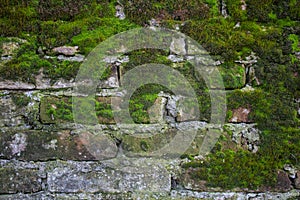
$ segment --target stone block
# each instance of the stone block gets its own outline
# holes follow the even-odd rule
[[[76,162],[70,162],[66,163],[58,162],[50,163],[47,176],[48,176],[47,184],[50,192],[57,193],[77,193],[83,191],[87,193],[96,193],[103,192],[107,193],[130,192],[138,191],[139,192],[168,192],[170,189],[170,177],[164,168],[153,163],[151,164],[147,163],[147,161],[136,163],[136,166],[129,166],[118,168],[121,166],[109,166],[105,164],[90,163],[88,162],[84,164]]]
[[[37,192],[42,190],[42,179],[38,176],[38,172],[37,170],[29,169],[24,169],[4,168],[0,168],[0,194],[9,194],[21,192],[24,193],[32,193]]]
[[[117,147],[113,140],[108,136],[103,134],[95,135],[83,130],[77,130],[76,135],[69,130],[63,130],[55,132],[43,131],[38,131],[26,130],[28,131],[8,132],[0,132],[0,151],[1,153],[0,158],[7,159],[15,159],[27,161],[37,161],[42,160],[44,161],[56,159],[67,160],[101,160],[113,158],[117,155]]]

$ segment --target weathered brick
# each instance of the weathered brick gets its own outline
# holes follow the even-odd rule
[[[24,169],[4,168],[0,168],[0,194],[8,194],[21,192],[26,193],[37,192],[42,190],[42,181],[40,177],[38,176],[38,172],[37,170],[29,169]]]
[[[31,131],[10,132],[4,132],[0,133],[0,152],[2,152],[0,158],[8,159],[15,158],[21,160],[31,161],[59,159],[66,160],[100,160],[112,158],[116,156],[117,148],[116,144],[108,136],[102,135],[96,136],[88,132],[83,131],[77,134],[73,134],[68,130],[64,130],[56,132],[40,131]]]
[[[111,193],[134,191],[145,192],[168,192],[170,189],[170,175],[164,168],[148,160],[139,160],[138,163],[132,163],[128,166],[128,160],[126,166],[118,165],[108,166],[104,164],[86,163],[84,164],[76,162],[71,162],[65,163],[59,162],[49,163],[48,176],[47,182],[50,192],[57,193],[77,193],[83,191],[90,193],[106,192]],[[117,162],[110,162],[113,163],[117,163],[122,160],[114,160]]]

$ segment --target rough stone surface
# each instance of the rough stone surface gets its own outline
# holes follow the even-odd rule
[[[0,194],[8,194],[21,192],[26,193],[32,193],[37,192],[42,190],[42,181],[40,177],[38,176],[38,172],[37,170],[29,169],[15,169],[11,167],[12,168],[0,168]]]
[[[139,191],[166,192],[170,190],[170,178],[168,174],[163,172],[160,168],[156,169],[150,165],[149,167],[141,165],[143,172],[135,171],[124,171],[107,167],[104,165],[99,165],[87,163],[84,165],[78,165],[78,163],[72,162],[68,162],[67,164],[61,163],[57,163],[54,167],[49,170],[47,183],[49,187],[49,192],[66,193],[74,193],[82,191],[85,191],[89,193],[104,192],[108,192],[113,193],[118,192]]]
[[[184,58],[183,57],[171,54],[171,56],[170,54],[167,58],[171,61],[175,63],[182,62],[184,61]]]
[[[172,190],[169,196],[164,193],[119,193],[111,194],[105,193],[95,194],[81,193],[77,194],[59,193],[54,194],[49,192],[41,192],[33,194],[23,194],[21,193],[13,195],[1,195],[0,198],[2,200],[34,200],[47,199],[53,200],[60,199],[65,200],[74,199],[78,200],[85,199],[91,200],[98,199],[102,200],[121,199],[134,199],[132,200],[149,199],[184,200],[189,200],[206,199],[210,200],[214,199],[219,200],[286,200],[295,199],[295,200],[299,198],[299,191],[293,191],[285,193],[250,193],[226,192],[199,192],[187,190]]]
[[[300,172],[297,172],[296,177],[294,181],[295,187],[296,189],[300,189]]]
[[[150,119],[150,123],[162,123],[164,120],[165,112],[165,108],[167,100],[167,99],[162,97],[158,97],[155,101],[153,105],[147,111],[149,114]]]
[[[0,80],[0,89],[3,90],[7,89],[16,90],[24,89],[25,90],[35,89],[35,85],[33,84],[26,83],[17,81],[4,80]]]
[[[62,47],[57,47],[52,49],[53,52],[57,54],[61,54],[67,56],[74,56],[78,51],[78,46],[73,46],[75,47],[69,46],[60,46]]]
[[[56,58],[59,60],[63,61],[65,60],[73,62],[83,62],[85,58],[83,55],[79,54],[75,54],[75,55],[70,57],[62,55],[60,55]]]
[[[120,5],[118,5],[114,8],[116,8],[116,12],[115,16],[122,20],[125,19],[126,15],[125,17],[124,8]]]
[[[277,179],[277,183],[276,188],[279,192],[280,191],[286,192],[290,190],[292,186],[291,185],[292,183],[287,173],[283,171],[278,171]]]
[[[296,177],[297,172],[296,168],[289,164],[285,164],[284,167],[284,169],[287,173],[288,171],[289,176],[291,179],[295,179]]]
[[[4,92],[2,93],[2,97],[0,100],[0,127],[5,127],[3,126],[10,127],[14,127],[21,126],[25,124],[24,118],[26,114],[27,113],[23,113],[26,111],[26,108],[18,108],[15,104],[12,98],[13,94],[8,93],[10,92]]]
[[[199,117],[198,114],[199,112],[197,108],[198,108],[197,100],[193,98],[180,97],[177,102],[177,108],[178,114],[176,118],[177,123],[178,122],[191,121],[197,121]]]
[[[56,132],[26,130],[28,131],[20,131],[16,133],[4,132],[0,132],[0,149],[1,151],[0,158],[9,159],[16,159],[28,161],[34,161],[43,160],[45,161],[54,159],[71,160],[101,160],[113,158],[116,156],[117,150],[116,144],[107,136],[103,135],[99,136],[95,136],[92,134],[82,130],[81,133],[77,135],[72,134],[70,130],[64,130]]]
[[[177,5],[159,1],[148,2],[139,0],[125,1],[64,1],[61,5],[55,1],[2,1],[0,27],[0,68],[2,72],[0,80],[0,199],[179,199],[251,200],[256,199],[300,199],[300,190],[299,155],[297,151],[299,141],[297,137],[300,100],[290,101],[285,92],[299,99],[297,63],[300,58],[297,19],[298,11],[295,0],[271,5],[270,1],[223,0],[215,1],[176,1]],[[123,112],[127,91],[121,87],[128,70],[148,62],[168,65],[184,75],[197,94],[197,103],[187,100],[190,94],[182,81],[166,74],[166,80],[170,82],[169,94],[161,94],[151,106],[155,96],[150,88],[160,89],[158,85],[145,85],[133,95],[129,106],[131,117],[148,124],[122,124],[115,115]],[[87,72],[80,83],[76,83],[76,72],[81,62],[87,61],[85,55],[102,40],[108,42],[102,49],[105,56],[102,61],[87,60],[97,68],[99,63],[104,63],[106,68],[96,84],[90,78],[95,71]],[[72,106],[72,97],[86,97],[83,91],[73,94],[72,88],[85,83],[95,84],[96,90],[91,102],[83,102]],[[118,35],[121,31],[131,30],[136,27],[146,27],[158,34],[140,34],[136,37]],[[223,173],[236,159],[247,166],[238,165],[233,170],[233,174]],[[188,34],[206,48],[208,52],[195,41],[179,33],[164,30],[168,27]],[[91,113],[96,125],[86,124],[84,113]],[[223,103],[218,94],[228,94],[228,113]],[[116,101],[117,112],[112,112],[110,100]],[[238,176],[236,183],[230,184],[224,181]],[[74,108],[80,108],[83,113],[73,116]],[[214,111],[224,111],[220,120]],[[227,187],[240,186],[230,191],[224,191]],[[294,163],[285,165],[281,170],[277,168],[283,163]],[[105,40],[112,36],[116,36],[114,41]],[[142,42],[129,41],[144,38]],[[150,76],[155,82],[159,76]],[[28,40],[12,37],[17,35]],[[141,93],[145,98],[135,97]],[[289,7],[289,12],[280,12]],[[230,124],[223,124],[228,118]],[[277,185],[271,185],[277,178]],[[214,185],[221,188],[207,188]],[[278,191],[272,194],[266,190]],[[177,92],[172,89],[179,85]],[[145,72],[141,77],[149,77]],[[214,105],[216,99],[221,101]],[[281,34],[287,36],[280,39]]]
[[[259,131],[256,127],[255,129],[255,124],[227,124],[226,127],[228,127],[232,132],[232,141],[239,145],[237,146],[243,147],[254,153],[255,153],[258,151],[260,140],[260,129]]]
[[[178,55],[185,55],[187,53],[186,50],[185,38],[172,38],[172,41],[170,47],[170,51]]]
[[[20,47],[19,43],[15,42],[6,42],[8,43],[3,43],[2,46],[2,51],[3,49],[2,56],[4,57],[13,55],[16,50],[20,48]]]

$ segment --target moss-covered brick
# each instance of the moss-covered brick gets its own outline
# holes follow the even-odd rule
[[[297,118],[296,105],[291,97],[287,96],[283,96],[276,94],[271,94],[263,91],[259,89],[252,91],[248,91],[236,90],[232,92],[227,92],[227,118],[228,120],[232,119],[234,114],[238,114],[239,113],[243,115],[247,113],[247,120],[244,122],[251,121],[257,123],[260,128],[265,129],[277,129],[282,126],[298,127],[299,121]],[[241,116],[240,115],[241,119],[246,119],[245,116]]]
[[[12,168],[8,167],[10,168],[0,168],[0,194],[10,194],[22,192],[23,193],[33,193],[38,192],[42,190],[42,180],[39,176],[37,170],[33,169],[18,169]]]
[[[40,111],[40,118],[41,122],[47,124],[58,123],[73,122],[72,103],[72,97],[53,97],[47,96],[49,97],[45,97],[41,100]],[[110,124],[115,123],[113,117],[113,115],[110,103],[110,98],[106,97],[97,97],[95,100],[95,113],[98,118],[99,122],[99,123],[106,124]],[[83,105],[84,101],[82,101]],[[81,106],[84,107],[84,105]]]
[[[163,131],[158,133],[149,134],[145,136],[143,133],[135,133],[132,135],[124,135],[122,138],[122,147],[126,155],[130,156],[143,155],[147,156],[152,153],[161,149],[170,142],[177,133],[176,130],[174,130],[170,129],[170,130]],[[176,152],[173,153],[176,154]],[[175,155],[178,156],[180,155]]]

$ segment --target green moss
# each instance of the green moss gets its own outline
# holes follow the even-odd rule
[[[291,36],[290,34],[288,38],[292,43],[292,49],[294,52],[299,51],[300,51],[299,38],[299,36],[295,34],[291,34]]]
[[[72,40],[71,44],[74,45],[78,45],[81,51],[85,54],[87,54],[101,42],[109,37],[121,32],[137,27],[136,25],[132,23],[127,20],[121,20],[114,18],[89,18],[83,21],[84,25],[83,24],[81,33],[72,38]]]
[[[91,17],[92,16],[81,19],[78,19],[74,21],[47,21],[41,22],[40,31],[38,35],[38,40],[42,46],[49,48],[53,48],[57,46],[61,46],[66,44],[79,46],[80,51],[86,55],[101,42],[109,37],[121,32],[137,27],[136,25],[132,23],[127,20],[120,20],[116,18],[107,18]]]
[[[189,1],[179,0],[172,1],[168,0],[165,0],[158,2],[154,0],[149,1],[135,0],[130,2],[126,1],[123,2],[125,9],[125,13],[128,18],[132,21],[140,25],[149,24],[149,20],[153,18],[160,21],[167,20],[177,20],[182,21],[199,19],[203,19],[209,17],[210,11],[210,7],[206,5],[204,1],[199,1],[193,0]],[[210,1],[212,6],[215,2]]]
[[[65,80],[70,80],[76,77],[78,71],[81,63],[77,62],[66,61],[59,61],[55,59],[50,59],[52,60],[45,60],[46,63],[47,61],[47,65],[44,65],[44,72],[43,72],[46,76],[47,77],[51,79],[51,83],[53,83],[60,78],[67,79]]]
[[[1,2],[0,26],[0,35],[3,36],[17,36],[21,35],[23,31],[29,32],[38,30],[37,29],[37,17],[38,15],[36,11],[37,1],[33,0],[28,0],[30,1],[21,1],[23,2],[15,1],[5,1]]]
[[[140,142],[140,146],[143,151],[147,151],[149,148],[149,146],[147,142],[143,140]]]
[[[72,103],[72,98],[70,97],[55,98],[53,97],[45,97],[41,100],[40,113],[40,117],[42,122],[45,123],[54,123],[73,122]],[[114,123],[113,115],[112,110],[110,103],[110,98],[105,98],[99,97],[94,100],[94,110],[99,122],[100,123],[104,123],[109,124]],[[85,101],[81,101],[83,102],[79,102],[79,106],[83,108],[83,113],[87,107],[84,105]]]
[[[233,89],[242,88],[245,84],[246,79],[245,74],[245,69],[243,66],[237,65],[233,63],[224,63],[218,67],[219,70],[223,79],[224,87],[227,89]]]
[[[17,80],[21,80],[27,82],[33,83],[35,82],[34,75],[38,74],[39,69],[43,67],[46,67],[51,65],[48,61],[41,58],[36,54],[36,45],[33,40],[21,45],[21,47],[16,53],[12,60],[11,60],[4,65],[0,65],[0,76],[5,79]]]
[[[227,61],[232,62],[239,59],[238,56],[240,51],[244,48],[250,48],[254,45],[255,40],[252,34],[247,31],[244,31],[240,29],[235,29],[234,27],[236,23],[227,18],[228,19],[220,18],[212,18],[207,20],[197,21],[190,21],[183,26],[182,32],[196,40],[200,44],[212,55],[217,56],[221,56],[223,60]]]
[[[191,177],[196,180],[203,180],[207,181],[206,186],[211,187],[220,187],[224,189],[232,189],[237,187],[242,188],[256,189],[263,186],[273,186],[276,182],[276,172],[274,172],[272,163],[266,164],[265,160],[257,155],[241,150],[235,152],[231,150],[223,150],[225,151],[215,153],[210,155],[206,161],[194,161],[187,163],[182,166],[185,168],[189,168],[191,167],[196,169],[189,172]]]
[[[129,103],[129,110],[132,118],[135,123],[150,123],[150,119],[147,111],[154,103],[157,97],[159,92],[162,91],[168,92],[169,90],[166,88],[162,86],[155,84],[146,84],[136,90],[131,97]]]
[[[57,79],[62,78],[69,80],[76,77],[80,64],[81,63],[76,62],[64,61],[60,61],[55,58],[53,59],[46,59],[36,53],[38,48],[35,39],[37,38],[33,37],[28,39],[28,42],[21,44],[21,47],[17,51],[15,56],[13,56],[13,59],[6,63],[0,66],[0,76],[5,79],[15,80],[19,80],[31,83],[35,83],[35,75],[39,74],[39,70],[43,68],[43,72],[45,76],[51,79],[52,83],[56,81]]]
[[[289,3],[290,1],[289,6],[290,16],[291,18],[296,20],[300,18],[300,2],[296,0],[290,0]]]
[[[209,5],[210,9],[210,12],[212,16],[216,16],[220,15],[219,8],[219,1],[217,0],[205,0],[205,3]]]
[[[246,13],[247,15],[247,12],[241,9],[242,5],[242,1],[238,0],[226,0],[225,2],[227,6],[228,12],[228,13],[233,20],[237,22],[245,21],[247,18]]]
[[[254,21],[267,22],[269,21],[269,13],[271,13],[272,9],[272,5],[273,1],[271,0],[248,0],[246,1],[247,7],[247,12],[248,18]]]
[[[253,92],[248,92],[236,91],[228,94],[227,106],[228,110],[232,110],[241,107],[248,107],[251,111],[248,117],[250,121],[256,122],[261,130],[278,130],[282,126],[295,127],[299,124],[299,120],[297,120],[296,115],[296,106],[291,99],[287,98],[282,98],[282,96],[274,94],[269,94],[258,89]],[[229,114],[226,116],[230,116],[230,112]]]

